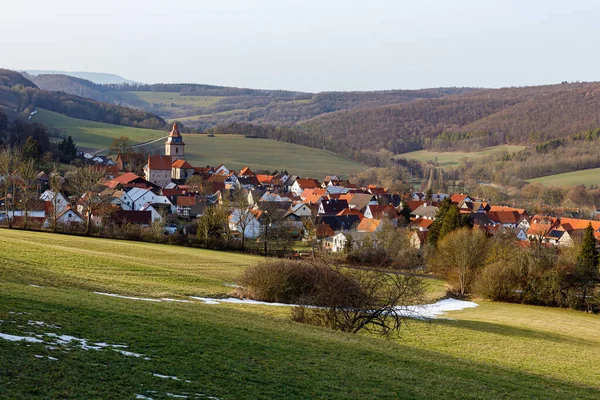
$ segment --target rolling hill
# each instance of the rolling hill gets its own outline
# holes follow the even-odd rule
[[[183,134],[186,145],[186,159],[193,165],[198,166],[226,164],[228,168],[239,169],[247,165],[254,170],[287,170],[295,174],[319,178],[332,174],[347,176],[360,172],[365,166],[324,151],[287,143],[263,139],[253,139],[238,135],[218,135],[212,138],[202,134]],[[115,137],[126,136],[137,143],[150,141],[167,136],[167,131],[144,129],[114,125],[72,118],[39,108],[37,113],[33,116],[32,121],[41,122],[63,137],[71,135],[78,147],[90,151],[107,149]],[[152,153],[164,153],[164,141],[160,140],[143,148]]]
[[[572,311],[514,304],[491,303],[477,300],[478,307],[447,313],[444,318],[410,323],[399,340],[386,340],[366,334],[352,335],[289,321],[290,307],[242,304],[210,304],[191,297],[226,298],[244,269],[262,259],[258,257],[181,247],[3,229],[0,238],[0,361],[1,397],[19,399],[41,398],[188,399],[342,399],[484,399],[499,398],[522,399],[597,399],[600,395],[600,372],[594,366],[600,363],[599,319],[595,315]]]

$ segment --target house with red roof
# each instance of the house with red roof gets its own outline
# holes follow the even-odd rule
[[[290,189],[290,191],[294,193],[296,196],[300,196],[305,189],[315,189],[320,187],[320,184],[318,180],[314,179],[303,179],[297,178],[294,182]]]

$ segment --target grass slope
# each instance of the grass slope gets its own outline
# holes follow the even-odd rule
[[[38,113],[34,116],[33,121],[43,123],[49,128],[55,128],[61,131],[62,136],[71,136],[78,147],[88,150],[94,150],[108,148],[115,137],[126,136],[135,142],[144,142],[166,136],[168,132],[109,124],[73,118],[54,112],[42,109],[38,109]]]
[[[226,135],[211,137],[206,135],[184,134],[186,158],[192,165],[199,166],[225,164],[228,168],[239,169],[247,165],[252,169],[287,170],[298,175],[315,177],[320,179],[327,174],[335,174],[346,176],[361,171],[365,166],[324,151],[287,143],[263,139],[247,139],[242,136]],[[115,137],[127,136],[135,142],[143,142],[166,136],[167,132],[114,125],[73,118],[46,110],[40,109],[34,118],[36,122],[41,122],[50,127],[60,129],[65,136],[71,135],[78,147],[88,150],[95,150],[108,148]],[[147,146],[150,152],[164,152],[164,144],[162,140]]]
[[[365,168],[363,165],[347,160],[339,156],[320,150],[298,145],[264,139],[251,139],[236,135],[218,135],[212,138],[206,135],[184,134],[186,160],[196,166],[214,165],[225,164],[228,168],[239,169],[247,165],[252,169],[285,170],[295,174],[322,179],[325,175],[334,174],[345,176],[358,172]],[[165,147],[159,142],[148,146],[152,149],[159,151]]]
[[[411,324],[403,341],[389,341],[364,335],[350,335],[289,322],[287,307],[275,307],[139,301],[95,295],[94,290],[141,296],[181,297],[187,294],[226,294],[230,289],[222,283],[234,281],[237,274],[258,258],[224,253],[138,243],[2,230],[0,236],[0,333],[31,336],[55,333],[89,339],[89,343],[103,342],[128,346],[126,350],[145,355],[136,359],[108,349],[83,351],[73,342],[50,349],[41,343],[0,340],[0,398],[93,398],[134,399],[138,394],[160,400],[182,395],[194,400],[214,396],[221,399],[270,399],[459,398],[463,399],[518,398],[597,398],[600,394],[600,360],[599,317],[576,312],[517,305],[482,303],[480,307],[450,314],[453,319]],[[177,377],[173,379],[161,378],[152,374]]]
[[[405,153],[395,156],[407,159],[415,159],[424,162],[433,162],[437,159],[438,164],[442,167],[453,167],[459,165],[463,158],[472,159],[483,157],[494,153],[506,151],[509,152],[516,152],[525,149],[527,146],[505,145],[501,146],[495,146],[476,152],[441,152],[427,151],[425,150]]]
[[[583,185],[587,186],[596,185],[600,185],[600,168],[596,168],[592,169],[589,169],[565,173],[541,177],[528,180],[531,183],[540,183],[549,186],[570,186]]]

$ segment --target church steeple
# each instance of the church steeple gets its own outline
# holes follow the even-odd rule
[[[165,154],[172,156],[172,160],[184,159],[184,148],[185,144],[181,135],[179,131],[177,123],[174,123],[171,131],[165,144]]]

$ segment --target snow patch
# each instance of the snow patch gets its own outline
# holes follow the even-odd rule
[[[191,302],[188,300],[175,299],[167,298],[163,298],[159,299],[162,301],[171,302],[189,303]]]
[[[449,298],[437,302],[432,304],[428,304],[411,306],[401,306],[396,308],[395,311],[398,315],[409,317],[427,319],[436,318],[448,311],[457,311],[470,308],[475,308],[479,304],[469,301],[465,301]],[[284,306],[292,307],[300,305],[293,304],[275,303],[251,300],[247,299],[229,298],[225,298],[221,299],[190,296],[192,299],[201,301],[205,304],[212,304],[214,305],[224,303],[277,306],[279,307]]]
[[[141,400],[154,400],[153,398],[140,394],[136,394],[136,397],[134,398]]]
[[[189,397],[185,395],[179,395],[167,392],[166,394],[168,397],[179,398],[187,399]]]
[[[229,298],[208,298],[202,297],[190,296],[190,298],[201,301],[205,304],[218,304],[223,303],[244,304],[257,305],[280,306],[298,306],[294,304],[289,304],[259,301],[247,299]]]
[[[39,327],[44,327],[56,329],[61,329],[61,327],[56,325],[48,324],[42,321],[38,321],[28,320],[27,323],[27,325]]]
[[[178,377],[174,376],[163,375],[161,374],[153,373],[152,376],[164,379],[181,380]]]
[[[429,319],[437,318],[438,317],[449,311],[459,311],[465,309],[478,307],[477,303],[469,301],[465,301],[449,298],[434,303],[422,305],[401,307],[396,308],[398,314],[404,316],[416,318]]]
[[[32,284],[30,284],[27,286],[38,288],[44,288],[44,286]]]
[[[0,333],[0,338],[10,341],[16,342],[19,341],[24,341],[32,343],[43,343],[43,340],[34,337],[22,336],[12,335],[8,334]]]
[[[96,294],[112,297],[119,298],[134,300],[146,301],[153,302],[158,302],[162,301],[160,299],[144,298],[128,296],[125,296],[111,293],[97,292],[93,292]]]

